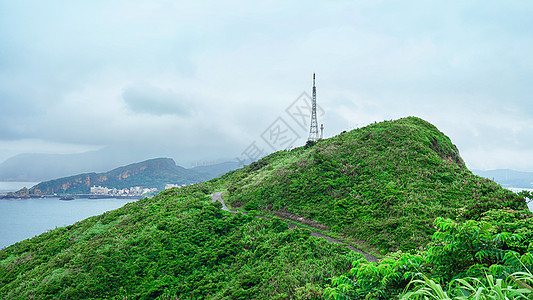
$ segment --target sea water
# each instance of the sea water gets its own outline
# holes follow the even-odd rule
[[[35,236],[56,228],[73,224],[88,217],[98,215],[111,210],[119,208],[130,202],[135,201],[135,199],[117,199],[113,198],[105,199],[90,199],[78,198],[74,200],[67,201],[61,200],[57,197],[52,198],[18,199],[0,199],[0,249],[4,248],[15,243]],[[34,183],[26,183],[0,182],[1,195],[7,192],[15,191],[25,186],[29,188]]]
[[[33,237],[49,230],[73,224],[88,217],[98,215],[111,210],[119,208],[135,199],[117,199],[113,198],[105,199],[85,199],[81,198],[68,201],[60,200],[57,198],[17,199],[0,199],[0,249],[25,239]]]

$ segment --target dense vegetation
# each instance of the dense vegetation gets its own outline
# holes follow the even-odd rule
[[[311,299],[323,297],[337,299],[388,299],[392,298],[479,299],[497,293],[511,297],[528,296],[532,284],[533,214],[526,209],[525,199],[532,199],[532,194],[515,195],[491,181],[474,175],[466,168],[456,148],[447,137],[432,125],[418,118],[410,117],[394,121],[378,123],[289,151],[280,151],[214,180],[186,188],[168,190],[151,199],[144,199],[121,208],[13,245],[0,251],[0,298],[69,299],[73,298],[164,299],[212,298],[218,299]],[[371,263],[343,247],[312,237],[307,229],[291,229],[279,218],[254,218],[257,214],[287,217],[349,240],[370,243],[384,256],[380,263]],[[250,212],[250,216],[222,211],[217,203],[211,203],[209,195],[218,190],[233,208]]]
[[[495,209],[483,214],[480,221],[471,220],[459,223],[448,219],[439,218],[434,221],[437,231],[433,236],[433,242],[427,250],[416,253],[406,253],[398,252],[390,254],[378,264],[357,260],[350,272],[333,280],[334,288],[328,288],[325,294],[327,299],[386,299],[397,298],[400,294],[403,299],[533,299],[533,214],[527,212],[504,209]]]
[[[323,239],[314,238],[304,229],[288,229],[286,224],[277,219],[267,220],[222,211],[211,202],[204,185],[188,188],[168,190],[151,199],[143,199],[117,210],[84,220],[73,225],[56,229],[32,239],[21,242],[0,251],[0,299],[77,299],[82,298],[147,299],[168,299],[177,296],[181,298],[202,297],[234,299],[257,299],[296,298],[309,299],[320,296],[330,277],[346,272],[359,256],[341,246],[329,244]]]
[[[456,148],[447,137],[434,126],[418,118],[410,117],[394,121],[378,123],[319,142],[312,146],[274,153],[246,167],[227,174],[215,182],[221,189],[227,189],[229,203],[234,207],[251,208],[274,214],[287,212],[310,219],[325,225],[333,231],[367,241],[380,249],[382,253],[399,250],[413,250],[425,245],[434,231],[433,221],[438,217],[446,217],[460,220],[479,219],[484,212],[494,208],[507,207],[511,209],[526,208],[523,199],[487,179],[473,175],[465,166]]]

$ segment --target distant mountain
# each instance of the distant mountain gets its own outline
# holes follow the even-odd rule
[[[33,154],[19,154],[7,160],[0,164],[0,181],[14,181],[37,182],[44,181],[76,174],[91,172],[104,172],[113,168],[133,162],[143,160],[147,158],[138,155],[130,154],[122,149],[105,148],[101,150],[75,154],[41,154],[37,153]]]
[[[110,147],[101,150],[75,154],[20,154],[8,159],[0,164],[0,181],[39,182],[46,181],[78,174],[94,172],[105,172],[109,170],[135,162],[146,160],[146,156],[142,154],[133,154],[121,148],[114,148]],[[229,161],[205,166],[199,166],[191,168],[192,170],[208,174],[212,178],[220,176],[232,170],[242,167],[242,165],[236,161]],[[251,163],[251,161],[246,161],[246,163]]]
[[[99,166],[89,163],[81,159],[83,155],[79,154],[67,155],[45,154],[21,154],[13,157],[0,164],[0,181],[37,181],[48,180],[52,178],[56,178],[78,173],[87,172],[91,170],[98,169]]]
[[[474,174],[493,180],[504,187],[530,188],[533,188],[533,172],[524,172],[507,169],[497,169],[495,170],[489,170],[485,171],[479,170],[471,170]]]
[[[197,166],[190,169],[198,172],[207,174],[213,178],[215,178],[223,175],[230,171],[236,170],[237,169],[243,167],[243,166],[240,162],[234,161],[226,161],[228,162],[224,162],[216,164],[203,166]],[[246,161],[246,163],[251,163],[251,161]]]
[[[110,188],[122,189],[137,186],[141,186],[147,188],[156,188],[159,190],[163,190],[166,184],[189,184],[201,182],[213,178],[210,174],[184,168],[176,165],[173,159],[167,158],[157,158],[120,167],[104,173],[88,173],[76,175],[39,183],[28,191],[32,195],[90,193],[90,186],[104,186]]]

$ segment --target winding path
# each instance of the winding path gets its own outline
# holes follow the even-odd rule
[[[353,251],[360,253],[370,262],[378,262],[378,258],[374,256],[354,247],[334,238],[315,231],[311,231],[311,235],[315,237],[324,238],[330,243],[339,244],[343,245],[347,248]],[[212,203],[217,201],[222,204],[222,209],[232,213],[236,213],[237,211],[229,209],[226,205],[221,195],[221,192],[216,192],[211,195],[212,199]],[[294,227],[302,228],[299,226],[295,225],[291,223],[287,223],[289,228],[296,228]]]

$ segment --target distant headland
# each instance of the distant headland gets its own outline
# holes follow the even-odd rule
[[[209,180],[237,168],[236,164],[222,164],[197,168],[187,169],[177,165],[172,158],[156,158],[131,164],[102,173],[86,173],[42,182],[30,188],[23,188],[17,191],[1,195],[0,198],[31,198],[54,197],[66,195],[74,195],[78,197],[111,197],[118,198],[131,197],[138,198],[153,195],[167,188],[184,186]]]

